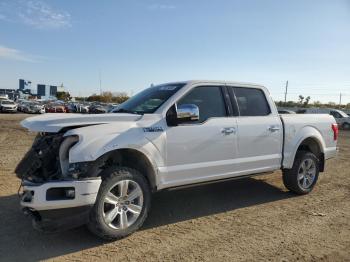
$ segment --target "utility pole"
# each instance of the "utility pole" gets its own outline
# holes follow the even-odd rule
[[[341,106],[342,98],[342,93],[340,93],[339,102],[339,106]]]
[[[101,70],[99,70],[99,79],[100,91],[100,95],[102,95],[102,85],[101,74]]]
[[[286,81],[285,90],[285,97],[284,101],[286,104],[287,100],[288,86],[288,80]]]

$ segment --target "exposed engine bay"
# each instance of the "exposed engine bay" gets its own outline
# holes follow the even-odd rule
[[[35,139],[31,148],[25,155],[16,168],[15,172],[18,178],[27,180],[36,183],[40,183],[51,180],[59,180],[62,176],[62,172],[60,167],[59,152],[60,146],[64,138],[62,133],[39,133]]]
[[[64,136],[64,132],[59,133],[39,133],[36,137],[31,148],[25,155],[16,168],[15,172],[18,178],[30,182],[39,184],[47,182],[51,182],[76,179],[82,179],[90,177],[98,177],[100,172],[107,166],[112,164],[111,161],[115,161],[117,159],[108,159],[108,154],[95,161],[89,162],[69,163],[69,151],[79,140],[78,136]]]

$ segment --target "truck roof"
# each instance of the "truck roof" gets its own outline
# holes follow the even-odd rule
[[[262,85],[254,83],[244,82],[231,81],[217,80],[187,80],[185,81],[177,81],[165,83],[163,83],[160,85],[165,84],[208,84],[212,85],[219,84],[225,84],[239,87],[258,88],[265,90],[268,94],[269,93],[268,89]]]

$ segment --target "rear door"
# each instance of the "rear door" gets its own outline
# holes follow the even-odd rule
[[[232,103],[238,107],[239,115],[237,118],[237,140],[238,160],[239,164],[236,168],[239,173],[244,174],[269,171],[280,168],[282,153],[282,138],[283,134],[282,125],[279,115],[272,110],[266,98],[266,94],[263,90],[258,88],[238,87],[228,87],[231,97]]]

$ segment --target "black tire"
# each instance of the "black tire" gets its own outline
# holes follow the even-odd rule
[[[350,123],[343,123],[342,128],[345,130],[350,130]]]
[[[94,205],[90,214],[90,218],[88,223],[88,227],[91,232],[96,235],[103,239],[108,240],[113,240],[120,239],[127,236],[131,234],[140,228],[144,222],[148,214],[151,204],[151,192],[149,184],[145,177],[141,173],[136,170],[130,168],[124,167],[112,167],[103,171],[102,178],[102,182],[100,186],[96,201]],[[106,195],[113,186],[118,182],[123,180],[130,180],[137,183],[140,187],[142,191],[143,197],[143,204],[142,209],[140,213],[135,222],[128,227],[124,229],[115,229],[109,226],[104,220],[104,200]]]
[[[310,193],[313,189],[318,179],[319,173],[319,160],[313,153],[306,151],[298,151],[295,158],[292,169],[284,169],[282,173],[283,175],[283,182],[286,188],[291,191],[297,194],[302,195]],[[301,164],[306,160],[311,160],[314,162],[315,168],[315,174],[313,182],[306,188],[305,188],[301,186],[299,181],[298,180],[298,174],[301,167]]]

